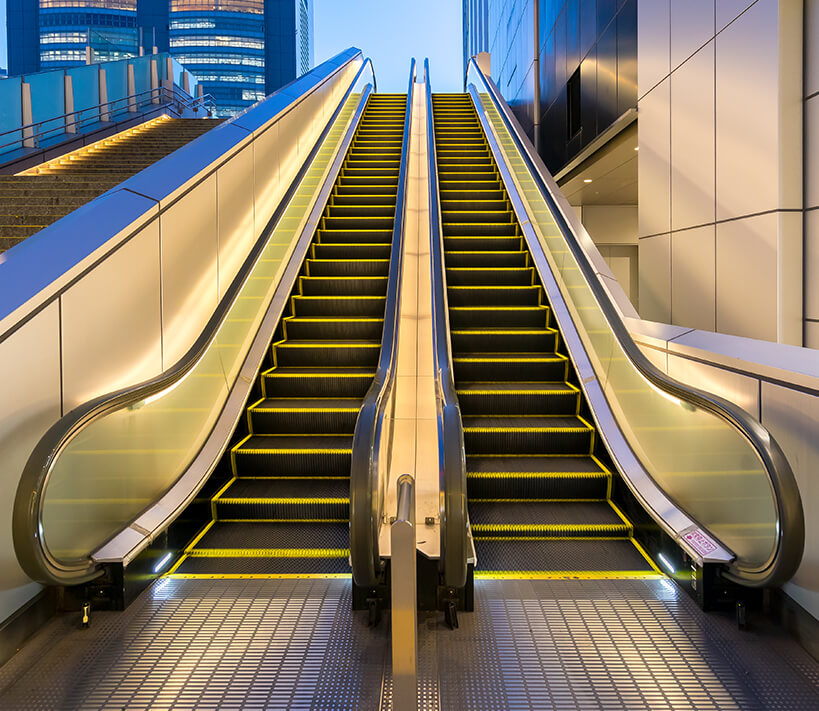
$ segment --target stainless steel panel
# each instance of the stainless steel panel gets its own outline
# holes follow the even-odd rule
[[[162,371],[160,290],[159,222],[155,220],[64,293],[60,299],[62,314],[62,330],[63,412],[67,411],[95,397],[146,380]]]
[[[638,86],[638,31],[637,0],[627,0],[620,8],[616,18],[617,46],[617,113],[618,117],[628,110],[637,106]]]
[[[671,237],[671,316],[674,324],[709,331],[715,330],[715,303],[716,295],[715,272],[715,229],[713,225],[673,233]]]
[[[221,299],[253,245],[257,233],[254,223],[254,146],[249,145],[230,159],[218,169],[216,177],[218,233],[218,298]]]
[[[15,555],[11,529],[12,511],[20,474],[33,448],[44,432],[61,416],[59,326],[59,305],[52,303],[0,344],[0,401],[3,405],[3,415],[0,421],[0,518],[4,523],[0,529],[0,622],[6,619],[37,593],[42,587],[31,582],[21,569]]]
[[[805,93],[806,97],[819,91],[819,0],[804,0],[804,17],[805,29],[804,36],[806,41],[804,45],[805,55]]]
[[[618,65],[617,50],[617,32],[616,23],[612,23],[598,39],[597,46],[597,133],[601,132],[618,118],[617,82],[617,69]],[[598,4],[598,12],[600,9],[600,4]]]
[[[804,208],[819,207],[819,94],[804,103],[804,191]],[[817,44],[819,44],[819,36],[817,36]]]
[[[182,357],[195,341],[215,309],[217,302],[217,256],[216,175],[212,174],[160,216],[160,233],[162,276],[162,299],[163,369],[168,368]]]
[[[805,213],[804,224],[804,255],[803,259],[804,269],[804,318],[809,319],[819,320],[819,210],[810,210]]]
[[[760,0],[716,37],[716,220],[729,219],[784,207],[798,207],[798,203],[785,205],[780,190],[780,141],[789,139],[780,135],[779,23],[777,0]]]
[[[710,223],[714,221],[714,152],[715,140],[714,89],[714,43],[710,42],[671,75],[671,154],[672,171],[671,180],[672,230]]]

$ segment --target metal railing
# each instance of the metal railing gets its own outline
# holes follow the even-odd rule
[[[160,375],[143,383],[98,397],[74,409],[55,423],[38,442],[25,465],[17,490],[12,523],[15,552],[22,567],[32,579],[49,584],[72,585],[90,581],[102,573],[101,568],[88,553],[69,558],[52,552],[46,540],[48,527],[44,517],[48,488],[63,457],[80,435],[88,436],[88,428],[122,412],[132,411],[144,418],[152,408],[169,407],[161,399],[172,393],[179,394],[187,384],[195,385],[196,377],[189,378],[206,358],[233,309],[240,301],[244,287],[253,279],[254,271],[262,261],[271,236],[280,222],[288,222],[288,210],[302,184],[309,184],[307,177],[359,80],[372,63],[366,59],[332,114],[261,234],[251,249],[201,333],[187,352],[172,366]],[[289,269],[290,282],[283,276],[279,286],[289,293],[301,264]],[[222,428],[226,446],[238,418],[238,414],[230,426]],[[349,132],[354,131],[364,103],[352,117]],[[136,435],[132,422],[129,436],[157,436],[155,431]],[[206,447],[200,443],[191,450],[193,459]],[[119,524],[124,530],[136,519],[133,515]],[[217,428],[214,423],[205,433],[206,441]],[[185,428],[173,423],[169,426],[183,433]],[[108,466],[115,472],[118,465],[114,462]],[[211,471],[206,471],[201,479],[202,484]],[[126,449],[121,456],[134,456]],[[268,340],[259,351],[263,354]],[[252,383],[245,382],[248,392]],[[181,480],[185,470],[175,480]]]
[[[384,513],[385,483],[381,481],[381,474],[386,468],[389,452],[382,452],[381,442],[387,405],[394,385],[398,339],[398,325],[403,267],[403,246],[406,212],[406,183],[409,161],[409,147],[412,101],[416,72],[416,63],[413,58],[410,70],[394,223],[382,338],[382,343],[376,375],[365,397],[356,422],[352,448],[350,495],[350,547],[353,578],[356,584],[367,588],[377,584],[382,567],[378,538]]]
[[[800,564],[804,543],[804,517],[798,488],[792,471],[779,445],[761,423],[731,401],[674,380],[652,364],[635,343],[557,200],[558,189],[491,79],[485,76],[473,57],[467,68],[467,84],[494,151],[513,151],[513,160],[504,166],[515,184],[509,189],[544,207],[525,220],[524,232],[536,262],[544,255],[538,268],[545,286],[556,284],[549,296],[553,301],[562,298],[561,309],[575,320],[585,352],[596,374],[583,379],[582,387],[597,379],[597,400],[609,408],[610,426],[618,428],[631,451],[621,452],[609,447],[616,462],[630,460],[670,504],[736,556],[724,571],[724,576],[746,586],[773,586],[789,580]],[[671,513],[655,506],[632,486],[632,490],[657,523],[683,545],[689,540],[667,520]],[[538,223],[540,235],[526,232]],[[565,285],[562,290],[552,273],[557,274]],[[764,553],[765,541],[770,540],[770,554]],[[606,428],[601,429],[604,441],[608,441]],[[595,359],[606,367],[603,375]],[[540,229],[542,221],[552,232]],[[743,544],[749,553],[735,548]],[[469,84],[470,75],[477,83]]]
[[[460,588],[466,584],[469,552],[465,449],[461,412],[454,383],[450,337],[449,316],[443,249],[432,97],[430,85],[429,61],[425,58],[424,66],[425,72],[427,119],[427,142],[431,279],[432,286],[433,349],[438,425],[440,490],[444,493],[441,498],[440,519],[441,559],[443,584],[449,587]]]
[[[11,147],[40,148],[43,141],[65,135],[67,140],[71,140],[85,127],[127,117],[128,114],[136,114],[147,108],[158,109],[171,106],[181,112],[188,110],[195,113],[202,109],[209,117],[216,106],[212,96],[208,94],[197,97],[191,97],[174,85],[172,89],[163,85],[129,96],[95,105],[25,125],[0,133],[0,155]]]

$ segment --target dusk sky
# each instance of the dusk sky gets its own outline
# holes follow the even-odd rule
[[[351,46],[356,46],[372,59],[379,91],[406,92],[410,59],[415,56],[422,71],[424,57],[430,58],[430,73],[433,91],[463,91],[462,37],[461,33],[462,7],[460,0],[414,0],[410,2],[390,0],[315,0],[314,9],[315,37],[314,49],[316,65]]]

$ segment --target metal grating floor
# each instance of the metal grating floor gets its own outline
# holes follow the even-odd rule
[[[460,615],[460,630],[448,631],[439,615],[423,614],[419,624],[419,696],[423,709],[589,709],[670,710],[685,709],[814,710],[819,708],[819,664],[780,631],[763,625],[739,632],[729,617],[704,613],[668,580],[549,581],[475,581],[476,612]],[[163,580],[147,591],[124,613],[96,613],[89,631],[76,630],[76,616],[63,616],[47,624],[0,672],[0,709],[250,709],[257,708],[374,709],[391,707],[388,624],[369,630],[361,613],[350,612],[350,580]]]

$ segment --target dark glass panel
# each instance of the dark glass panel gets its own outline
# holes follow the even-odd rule
[[[617,105],[617,41],[616,24],[612,23],[599,39],[597,46],[597,133],[601,132],[611,124],[618,116]]]
[[[637,105],[637,0],[627,0],[617,16],[617,66],[618,88],[618,115]]]

